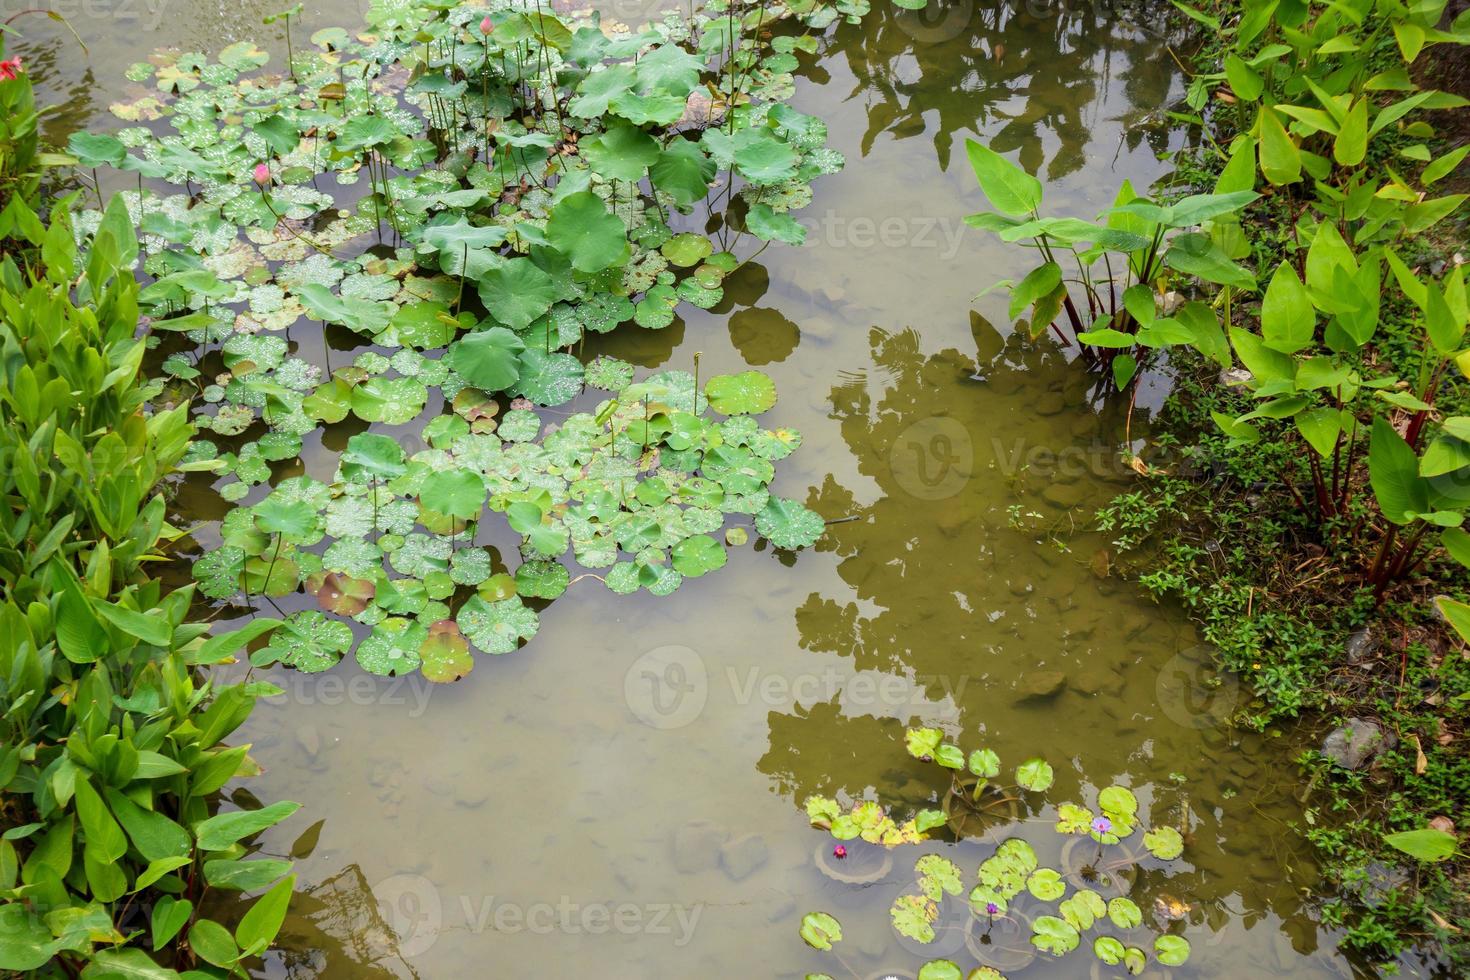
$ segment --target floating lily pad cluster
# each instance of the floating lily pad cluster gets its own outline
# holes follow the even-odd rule
[[[627,323],[656,331],[673,323],[678,305],[716,306],[744,236],[799,244],[805,232],[789,213],[811,201],[810,181],[843,165],[820,120],[789,108],[798,56],[818,49],[817,31],[867,5],[709,3],[692,18],[675,13],[637,32],[590,17],[566,20],[531,2],[460,6],[434,0],[374,0],[365,32],[320,31],[275,74],[264,49],[242,42],[217,55],[164,51],[128,70],[140,94],[110,108],[130,126],[112,134],[77,134],[69,147],[83,166],[137,173],[139,190],[115,197],[141,229],[148,286],[140,296],[177,396],[194,397],[200,434],[187,463],[220,475],[219,493],[237,505],[220,524],[221,544],[195,563],[201,593],[220,600],[310,592],[321,609],[296,613],[252,659],[312,671],[328,669],[354,649],[350,618],[372,628],[354,654],[364,670],[455,681],[471,668],[470,652],[507,653],[537,633],[538,613],[526,600],[553,600],[570,585],[573,560],[616,592],[662,595],[727,563],[727,548],[748,540],[742,520],[779,549],[811,546],[825,526],[818,514],[767,492],[777,462],[801,444],[797,432],[755,423],[777,400],[769,377],[749,371],[700,379],[676,370],[637,379],[626,361],[578,356],[584,338]],[[349,438],[329,482],[303,475],[296,461],[318,432],[340,423],[371,427]],[[503,570],[474,537],[486,512],[498,512],[521,538],[519,566]],[[305,357],[290,331],[304,319],[325,325],[323,357]],[[564,405],[592,388],[608,394],[588,410],[548,419],[537,410]],[[383,428],[417,424],[428,447],[409,452]],[[691,215],[716,190],[729,202],[709,223]],[[358,351],[334,365],[332,347],[356,336]],[[144,177],[181,188],[167,197],[145,192]],[[75,222],[83,237],[102,221],[94,210]],[[771,34],[777,16],[808,25]]]
[[[968,907],[982,928],[1015,914],[1013,904],[1024,895],[1030,903],[1055,906],[1044,915],[1030,908],[1021,923],[1029,925],[1031,946],[1058,957],[1078,949],[1088,931],[1095,931],[1090,948],[1099,961],[1136,975],[1143,972],[1150,956],[1143,947],[1151,946],[1156,961],[1172,967],[1186,962],[1191,946],[1185,938],[1168,932],[1146,934],[1141,909],[1124,894],[1107,899],[1090,887],[1072,887],[1062,871],[1042,865],[1031,842],[1015,836],[1002,840],[978,867],[975,883],[967,893]],[[933,943],[942,901],[965,894],[965,877],[959,866],[941,854],[925,854],[915,864],[915,888],[897,897],[889,911],[894,930],[918,943]],[[1114,785],[1099,791],[1095,810],[1066,802],[1057,807],[1056,833],[1066,836],[1088,836],[1099,845],[1093,863],[1074,869],[1084,884],[1093,881],[1106,846],[1118,844],[1141,828],[1138,799],[1129,788]],[[945,814],[928,809],[899,827],[878,803],[864,802],[845,815],[834,801],[815,797],[806,803],[811,823],[847,840],[857,837],[891,846],[925,840],[924,831],[945,823]],[[909,754],[949,769],[966,771],[983,782],[1000,774],[999,758],[983,748],[967,755],[938,729],[909,729],[905,735]],[[1160,825],[1143,833],[1143,848],[1154,858],[1167,863],[1182,856],[1185,840],[1177,828]],[[841,924],[827,913],[815,912],[804,917],[800,934],[809,945],[825,951],[842,938]],[[935,980],[964,977],[992,980],[1002,975],[992,967],[980,965],[967,974],[950,959],[927,963],[918,975]],[[1020,788],[1042,792],[1052,784],[1053,770],[1041,759],[1031,759],[1016,770]],[[1135,865],[1137,856],[1123,856],[1121,865]],[[822,980],[826,975],[812,975],[807,980]]]
[[[859,839],[890,848],[905,844],[917,843],[928,839],[927,832],[946,823],[948,817],[940,810],[921,810],[912,818],[901,824],[896,823],[881,805],[872,801],[857,801],[845,813],[837,800],[813,795],[804,803],[811,825],[829,831],[833,838],[840,841]]]

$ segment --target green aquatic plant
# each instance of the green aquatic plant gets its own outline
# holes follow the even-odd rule
[[[1256,444],[1270,435],[1298,442],[1302,450],[1278,476],[1330,546],[1364,566],[1361,579],[1376,601],[1439,552],[1458,566],[1470,566],[1470,537],[1462,528],[1470,501],[1470,421],[1435,407],[1453,374],[1470,376],[1464,335],[1470,311],[1460,262],[1430,279],[1417,261],[1414,240],[1458,212],[1468,195],[1439,190],[1467,156],[1464,146],[1435,156],[1428,110],[1464,108],[1463,96],[1421,88],[1410,75],[1427,46],[1470,44],[1470,13],[1445,21],[1446,0],[1280,4],[1272,0],[1247,0],[1238,18],[1221,18],[1181,2],[1174,5],[1218,35],[1225,50],[1220,71],[1193,75],[1186,104],[1216,131],[1207,149],[1221,164],[1214,189],[1169,204],[1141,199],[1127,183],[1099,222],[1039,217],[1040,185],[1033,177],[978,142],[968,144],[976,177],[997,212],[966,219],[1008,241],[1032,240],[1046,261],[1012,288],[1011,316],[1030,308],[1033,336],[1053,326],[1064,312],[1084,358],[1124,391],[1171,348],[1190,347],[1216,364],[1252,404],[1247,412],[1212,414],[1232,446]],[[1290,230],[1283,261],[1259,276],[1242,264],[1283,224]],[[1358,501],[1367,486],[1380,527],[1375,550],[1361,556]],[[1395,363],[1384,357],[1384,323],[1408,321],[1413,352]],[[1065,272],[1057,253],[1072,257]]]
[[[193,53],[160,55],[128,72],[156,93],[112,111],[127,122],[167,122],[174,132],[155,140],[145,125],[76,139],[89,164],[122,168],[203,194],[125,198],[147,242],[143,309],[171,351],[162,365],[180,395],[199,394],[197,424],[215,437],[190,447],[190,462],[221,477],[220,494],[239,506],[221,522],[221,545],[194,565],[201,593],[217,600],[271,600],[304,589],[330,614],[352,617],[373,629],[356,654],[365,670],[393,675],[424,668],[426,648],[453,647],[452,670],[436,658],[429,672],[440,681],[464,676],[461,641],[490,654],[508,653],[537,633],[539,605],[589,577],[620,593],[665,594],[722,566],[747,525],[779,549],[809,548],[825,530],[823,519],[799,503],[770,495],[775,463],[800,446],[800,434],[752,421],[777,403],[774,383],[755,371],[704,378],[667,370],[635,381],[631,365],[604,356],[588,366],[576,355],[585,337],[628,323],[654,331],[671,325],[681,301],[704,309],[719,303],[745,237],[800,243],[802,230],[787,213],[810,201],[809,182],[842,166],[821,121],[786,107],[797,48],[769,37],[766,5],[714,3],[691,19],[673,15],[636,33],[604,34],[596,17],[570,20],[520,5],[484,10],[380,1],[367,14],[372,35],[320,32],[305,51],[288,47],[288,76],[267,73],[268,53],[236,44],[213,60]],[[376,426],[407,426],[441,401],[451,412],[427,419],[424,450],[400,454],[375,430],[351,437],[331,481],[277,474],[313,433],[351,418]],[[350,651],[314,611],[292,614],[283,641],[253,651],[253,661],[325,670]],[[521,538],[519,567],[504,573],[474,538],[487,513],[499,513]],[[300,357],[290,331],[302,317],[324,324],[325,365]],[[719,185],[734,205],[703,231],[684,230],[687,215]],[[330,364],[336,332],[366,347],[347,364]],[[548,420],[537,412],[581,398],[589,409]],[[355,258],[342,257],[371,235],[383,245]],[[368,191],[343,203],[365,172]],[[84,234],[98,219],[84,212],[77,223]],[[202,370],[216,349],[224,370]]]
[[[897,933],[924,945],[935,941],[942,902],[964,894],[975,925],[988,933],[997,922],[1014,916],[1017,901],[1028,903],[1027,915],[1017,921],[1029,926],[1031,947],[1061,957],[1081,947],[1086,932],[1108,930],[1094,937],[1090,949],[1101,962],[1140,974],[1149,960],[1143,946],[1151,942],[1158,963],[1178,966],[1187,960],[1191,947],[1185,938],[1168,933],[1144,937],[1142,910],[1124,894],[1107,898],[1089,886],[1098,881],[1097,866],[1104,845],[1116,845],[1143,827],[1139,801],[1130,788],[1114,785],[1099,790],[1095,811],[1069,802],[1057,805],[1054,831],[1064,837],[1087,835],[1098,844],[1098,854],[1088,866],[1072,867],[1064,847],[1061,870],[1042,865],[1034,845],[1021,836],[1007,836],[979,866],[968,894],[962,869],[943,854],[928,853],[915,860],[913,888],[898,895],[890,907],[890,920]],[[845,815],[834,801],[816,797],[805,804],[812,824],[844,840],[858,836],[892,845],[922,842],[925,831],[948,822],[945,813],[925,809],[900,828],[878,802],[866,801]],[[912,756],[982,780],[995,779],[1001,771],[997,754],[983,748],[966,755],[937,728],[907,729],[906,749]],[[1159,825],[1143,832],[1145,851],[1161,863],[1179,859],[1184,851],[1184,836],[1174,827]],[[1052,783],[1051,768],[1038,758],[1020,765],[1017,776],[1031,792],[1044,793]],[[932,976],[963,976],[954,962],[942,959],[925,965]],[[1135,869],[1142,857],[1128,853],[1107,865],[1107,870]],[[834,919],[819,935],[829,943],[816,947],[825,950],[842,935]],[[1023,826],[1024,818],[1016,812],[996,833]],[[968,975],[999,976],[991,967],[980,966]],[[1051,906],[1045,915],[1028,906]],[[803,937],[811,944],[804,922]]]
[[[0,803],[7,827],[0,841],[0,970],[70,976],[180,977],[179,970],[207,965],[212,976],[243,976],[279,933],[295,883],[290,861],[255,857],[251,838],[288,818],[299,806],[285,801],[241,810],[220,808],[219,792],[226,784],[261,771],[246,745],[225,746],[260,698],[280,691],[263,683],[226,685],[201,673],[279,625],[263,616],[241,630],[209,637],[209,624],[189,621],[193,587],[168,593],[145,571],[181,533],[168,523],[163,483],[180,470],[191,431],[185,406],[147,408],[159,389],[140,375],[147,344],[137,336],[138,285],[129,271],[139,248],[125,209],[115,200],[81,253],[67,222],[70,200],[58,201],[48,229],[19,195],[6,206],[25,249],[25,272],[11,255],[0,261],[0,452],[0,632]],[[231,929],[221,922],[228,896],[255,893]],[[295,533],[286,515],[270,514],[258,535]]]

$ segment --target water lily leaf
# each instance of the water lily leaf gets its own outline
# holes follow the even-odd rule
[[[522,341],[513,331],[500,327],[494,327],[468,334],[449,348],[446,357],[454,371],[473,385],[491,393],[509,389],[519,377],[520,364],[519,355],[525,349]]]
[[[1080,936],[1077,930],[1062,919],[1050,915],[1038,917],[1032,921],[1033,934],[1030,941],[1039,949],[1058,957],[1072,951],[1080,944]]]
[[[938,911],[934,902],[922,895],[900,895],[890,909],[890,915],[894,928],[901,934],[918,942],[927,944],[934,941],[935,935],[932,922],[937,918]]]
[[[772,496],[756,517],[756,530],[778,548],[790,550],[812,546],[820,537],[825,529],[825,523],[819,515],[795,501]]]
[[[1024,789],[1041,792],[1050,787],[1054,778],[1054,772],[1050,764],[1039,758],[1033,758],[1022,763],[1018,768],[1016,774],[1017,784]]]
[[[682,575],[693,578],[698,577],[724,566],[727,561],[727,555],[723,547],[712,537],[706,534],[697,534],[676,543],[671,550],[673,567]]]
[[[489,553],[482,548],[460,548],[451,555],[449,575],[453,582],[460,585],[477,586],[490,577],[492,565]]]
[[[1093,952],[1099,960],[1108,965],[1117,965],[1122,963],[1125,953],[1125,948],[1122,942],[1113,937],[1101,936],[1094,941]]]
[[[915,870],[920,879],[920,887],[930,899],[938,901],[942,894],[959,895],[963,888],[961,871],[952,861],[939,855],[931,854],[919,858],[915,866]]]
[[[413,378],[401,377],[392,378],[372,377],[352,389],[351,401],[353,414],[367,421],[398,425],[406,424],[418,416],[427,402],[427,389],[423,382]]]
[[[590,73],[578,84],[577,95],[568,105],[568,111],[573,115],[586,119],[596,119],[607,113],[612,100],[632,90],[636,78],[634,66],[625,64],[616,64]]]
[[[708,195],[710,183],[717,173],[717,166],[698,144],[683,137],[675,137],[663,148],[657,161],[650,166],[650,179],[656,190],[669,195],[678,206],[686,207],[702,200]]]
[[[429,509],[448,516],[468,520],[478,519],[486,500],[487,490],[484,480],[478,473],[464,469],[452,469],[430,473],[422,483],[419,496],[422,504]]]
[[[307,282],[294,286],[293,291],[311,316],[322,321],[339,324],[366,335],[376,335],[387,325],[396,311],[394,304],[334,294],[327,286],[316,282]]]
[[[944,735],[942,729],[932,728],[906,729],[905,738],[906,748],[910,755],[918,759],[932,759],[943,739]]]
[[[548,354],[533,347],[522,352],[519,361],[519,377],[514,390],[537,405],[552,406],[563,404],[581,392],[584,381],[584,370],[580,361],[572,355],[559,352]]]
[[[574,268],[583,273],[595,273],[627,263],[630,251],[622,221],[609,212],[602,199],[587,190],[568,195],[553,208],[546,226],[547,237],[554,245],[569,257]],[[487,306],[502,322],[506,322],[488,302]]]
[[[404,618],[389,618],[378,624],[370,635],[357,646],[356,659],[363,669],[378,676],[403,676],[420,668],[419,649],[427,638],[427,628],[420,624]]]
[[[633,365],[627,362],[609,355],[599,355],[585,368],[584,377],[585,384],[591,387],[613,392],[619,391],[631,383],[634,373]]]
[[[202,594],[215,599],[228,598],[239,591],[244,574],[246,555],[240,547],[226,545],[207,552],[193,566],[192,573]]]
[[[593,172],[604,178],[634,182],[642,180],[649,167],[657,162],[661,154],[658,142],[639,128],[629,125],[614,125],[592,138],[579,143],[578,150],[586,157]],[[618,234],[622,235],[620,221]]]
[[[842,940],[842,930],[839,922],[829,914],[821,912],[812,912],[803,916],[800,931],[801,938],[810,946],[819,950],[831,950],[833,943]]]
[[[768,204],[760,203],[752,206],[748,211],[745,218],[746,229],[757,237],[766,241],[778,241],[795,246],[805,244],[807,229],[787,213],[777,213]]]
[[[997,777],[1000,771],[1000,758],[992,749],[978,749],[971,753],[967,762],[968,771],[983,779],[989,779]]]
[[[374,581],[354,578],[341,573],[328,571],[309,577],[307,581],[308,591],[313,592],[322,608],[337,615],[354,616],[366,609],[376,596],[376,585]]]
[[[703,235],[695,233],[683,233],[674,236],[660,245],[660,251],[673,265],[683,268],[691,267],[700,263],[713,252],[713,244]]]
[[[477,595],[467,601],[456,618],[458,626],[476,648],[488,654],[510,653],[517,649],[519,641],[532,639],[540,626],[536,612],[525,607],[518,596],[490,603]]]
[[[251,655],[251,662],[260,667],[277,661],[308,674],[324,671],[336,665],[351,646],[353,641],[352,631],[346,624],[328,619],[318,611],[303,611],[291,615],[273,633],[267,646]]]
[[[1084,889],[1078,891],[1070,898],[1060,904],[1059,909],[1064,919],[1080,932],[1091,928],[1094,922],[1106,915],[1106,904],[1099,894],[1090,890]]]
[[[769,377],[759,372],[748,371],[737,374],[715,376],[707,382],[704,389],[712,408],[723,415],[756,414],[769,410],[776,403],[777,397],[774,384]]]
[[[319,515],[314,511],[275,492],[253,506],[252,510],[256,526],[267,534],[278,534],[287,540],[303,543],[319,538]]]
[[[1006,914],[1008,906],[1008,899],[996,891],[978,884],[969,894],[968,900],[975,915],[989,917]],[[989,911],[993,905],[995,911]]]
[[[433,623],[428,629],[419,651],[421,673],[430,681],[436,683],[449,683],[458,680],[470,672],[473,666],[468,640],[462,635],[457,624],[452,620],[445,619]]]
[[[517,569],[515,575],[515,592],[521,596],[548,599],[554,599],[565,593],[570,578],[568,570],[558,562],[550,561],[529,561],[521,564]]]
[[[528,258],[517,257],[505,261],[500,266],[488,270],[479,277],[477,288],[482,303],[496,321],[514,330],[523,330],[539,317],[545,314],[559,297],[559,288],[550,276]],[[569,227],[564,233],[571,235],[573,230]],[[622,240],[621,223],[618,237]],[[599,198],[598,207],[603,208]]]
[[[1069,834],[1080,834],[1087,833],[1093,819],[1093,813],[1088,809],[1069,803],[1058,806],[1058,818],[1055,828],[1058,833]]]
[[[1115,819],[1124,818],[1131,818],[1137,812],[1138,804],[1136,797],[1129,789],[1119,786],[1110,786],[1099,793],[1098,804],[1103,813]]]
[[[403,451],[400,445],[390,437],[372,433],[359,433],[349,438],[345,449],[339,459],[339,469],[343,478],[355,482],[366,482],[373,480],[384,482],[395,479],[406,471]]]
[[[1031,874],[1027,881],[1027,889],[1037,898],[1043,901],[1053,901],[1060,897],[1065,891],[1066,886],[1058,872],[1048,868],[1041,868]]]
[[[1181,966],[1188,960],[1191,950],[1189,942],[1182,937],[1171,935],[1164,935],[1156,938],[1154,946],[1159,962],[1167,966]]]
[[[1152,855],[1163,860],[1172,860],[1178,858],[1183,852],[1183,839],[1179,831],[1172,827],[1159,827],[1148,831],[1143,836],[1143,841],[1145,846]]]
[[[1120,929],[1129,929],[1137,927],[1142,922],[1142,913],[1138,906],[1129,899],[1122,897],[1116,897],[1108,901],[1108,917]]]
[[[114,136],[81,132],[71,134],[68,141],[68,152],[76,158],[79,166],[87,168],[97,168],[103,166],[120,166],[127,154],[125,145]]]

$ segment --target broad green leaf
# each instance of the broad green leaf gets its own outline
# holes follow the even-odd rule
[[[966,139],[966,148],[969,160],[982,190],[993,207],[1005,214],[1015,217],[1027,216],[1038,208],[1042,199],[1042,189],[1040,181],[983,144]]]

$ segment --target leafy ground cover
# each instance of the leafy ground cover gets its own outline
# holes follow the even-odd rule
[[[1470,903],[1461,838],[1470,786],[1463,732],[1470,693],[1466,599],[1466,372],[1462,205],[1463,93],[1433,88],[1458,77],[1470,20],[1442,2],[1328,4],[1251,0],[1178,8],[1205,29],[1176,119],[1200,137],[1154,202],[1126,187],[1099,223],[1039,216],[1040,186],[982,146],[971,147],[977,177],[998,214],[972,220],[1012,240],[1033,239],[1045,262],[1012,289],[1012,316],[1030,310],[1033,336],[1052,331],[1098,373],[1098,394],[1133,396],[1142,371],[1167,372],[1175,387],[1132,466],[1144,479],[1098,517],[1147,589],[1185,602],[1220,655],[1255,691],[1235,720],[1262,729],[1292,717],[1337,730],[1301,760],[1312,787],[1302,826],[1342,890],[1323,910],[1358,955],[1385,961],[1416,948],[1448,970],[1464,963]]]

